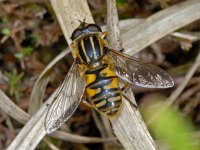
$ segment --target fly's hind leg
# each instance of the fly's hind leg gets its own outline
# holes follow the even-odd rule
[[[131,88],[129,88],[129,84],[127,82],[121,89],[124,99],[128,100],[130,104],[131,103],[134,107],[138,107],[137,106],[136,102],[129,99],[126,95],[127,91]]]
[[[122,92],[126,93],[129,88],[129,86],[127,82],[121,89]]]
[[[88,100],[87,95],[84,93],[82,100],[83,104],[84,104],[89,107],[91,108],[95,108],[92,106],[93,105],[88,102]]]
[[[89,107],[92,108],[94,108],[89,102],[88,103],[86,99],[83,99],[82,103],[83,101],[83,105],[84,104]]]

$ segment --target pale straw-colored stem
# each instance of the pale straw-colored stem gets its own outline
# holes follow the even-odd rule
[[[178,4],[165,10],[155,14],[144,20],[142,23],[138,23],[136,27],[129,27],[130,31],[124,32],[122,34],[122,41],[124,45],[125,50],[128,49],[128,54],[134,54],[144,48],[148,46],[155,41],[176,30],[200,18],[200,0],[190,0],[179,4]],[[52,5],[55,11],[57,16],[66,39],[69,44],[71,42],[70,37],[72,32],[79,24],[79,22],[75,20],[77,19],[83,20],[86,16],[86,22],[92,23],[93,21],[92,17],[87,4],[85,0],[51,0]],[[44,118],[47,108],[45,103],[30,120],[26,124],[8,148],[8,150],[17,150],[21,149],[30,150],[34,149],[45,135],[44,126]],[[123,118],[128,116],[121,116],[116,120],[112,120],[113,123],[116,123],[116,129],[113,125],[114,130],[124,132],[129,136],[125,136],[122,138],[131,137],[131,135],[133,140],[136,135],[132,136],[131,128],[135,128],[136,122],[132,124],[132,127],[125,129],[117,127],[118,122],[123,121]],[[138,120],[140,117],[139,113],[134,106],[133,108],[129,109],[122,109],[121,115],[130,113],[130,115],[135,114],[131,122],[136,120],[134,118],[135,116]],[[24,120],[22,118],[16,119],[22,122],[29,119],[28,115],[23,115],[28,117]],[[126,101],[123,103],[123,107],[130,104]],[[52,100],[50,97],[46,103],[50,104]],[[148,136],[148,133],[142,133],[141,134]],[[137,139],[134,140],[135,144],[137,145]],[[137,126],[143,126],[145,129],[146,127],[142,124]],[[124,124],[130,124],[130,122],[125,122]],[[139,130],[138,130],[136,125],[137,134]],[[128,112],[122,112],[126,110]],[[146,132],[146,129],[142,130]],[[154,145],[150,146],[154,148]],[[140,150],[143,148],[137,148]],[[145,148],[145,150],[149,148]],[[148,138],[151,139],[151,137]]]

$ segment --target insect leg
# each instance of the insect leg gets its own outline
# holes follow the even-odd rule
[[[121,90],[123,94],[124,99],[128,100],[134,107],[137,107],[137,104],[132,101],[126,96],[126,92],[130,89],[129,86],[129,84],[127,82],[121,89]]]
[[[107,37],[108,33],[107,31],[104,31],[101,36],[102,39],[105,39]]]
[[[95,108],[88,102],[86,94],[84,92],[84,95],[82,99],[83,104],[84,104],[89,107],[91,108]]]
[[[137,104],[130,100],[124,93],[123,91],[123,98],[129,101],[130,105],[131,104],[136,108],[137,108]]]
[[[94,107],[89,103],[88,104],[87,100],[83,99],[82,103],[83,101],[83,105],[84,104],[89,107],[92,108]]]
[[[122,92],[126,93],[129,88],[129,86],[127,82],[121,89]]]

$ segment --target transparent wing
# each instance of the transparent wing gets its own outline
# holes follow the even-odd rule
[[[114,50],[110,50],[108,54],[113,60],[114,62],[114,66],[117,74],[121,79],[125,80],[125,81],[138,86],[150,88],[168,88],[173,86],[174,84],[173,80],[172,79],[169,74],[160,68],[151,64],[140,61],[131,57],[130,56],[120,52]]]
[[[45,125],[44,123],[45,129],[48,134],[54,131],[59,128],[62,124],[70,118],[77,108],[80,102],[85,88],[85,84],[84,80],[80,75],[79,68],[77,64],[73,63],[73,64],[64,80],[62,84],[58,89],[53,101],[48,110],[47,113],[45,120]]]

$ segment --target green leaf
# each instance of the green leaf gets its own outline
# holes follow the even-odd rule
[[[1,33],[5,35],[10,35],[11,33],[9,29],[7,28],[3,28],[5,29],[2,29]]]
[[[30,56],[33,50],[33,48],[29,46],[28,47],[24,47],[23,50],[23,55],[24,57],[29,56]]]
[[[23,47],[23,51],[22,52],[18,52],[13,55],[20,60],[22,60],[26,57],[31,55],[33,50],[33,48],[29,46],[27,47]]]
[[[6,72],[4,73],[5,75],[8,79],[8,89],[10,96],[13,96],[14,95],[17,101],[18,100],[19,100],[22,94],[21,92],[22,90],[21,82],[23,78],[24,74],[22,71],[19,75],[16,70],[15,68],[13,71],[14,72]]]
[[[123,6],[126,2],[126,0],[117,0],[116,3],[118,7]]]
[[[160,102],[152,105],[151,108],[145,110],[144,113],[146,117],[151,118],[153,115],[160,113],[154,122],[150,125],[150,128],[153,133],[158,139],[164,141],[167,146],[171,150],[198,150],[197,147],[194,146],[195,140],[192,136],[189,136],[192,131],[194,130],[192,125],[190,121],[185,118],[182,118],[182,117],[179,112],[178,112],[172,108],[170,108],[165,111],[161,113],[160,112],[160,110],[164,109],[165,105],[167,105],[167,104],[163,102]]]

